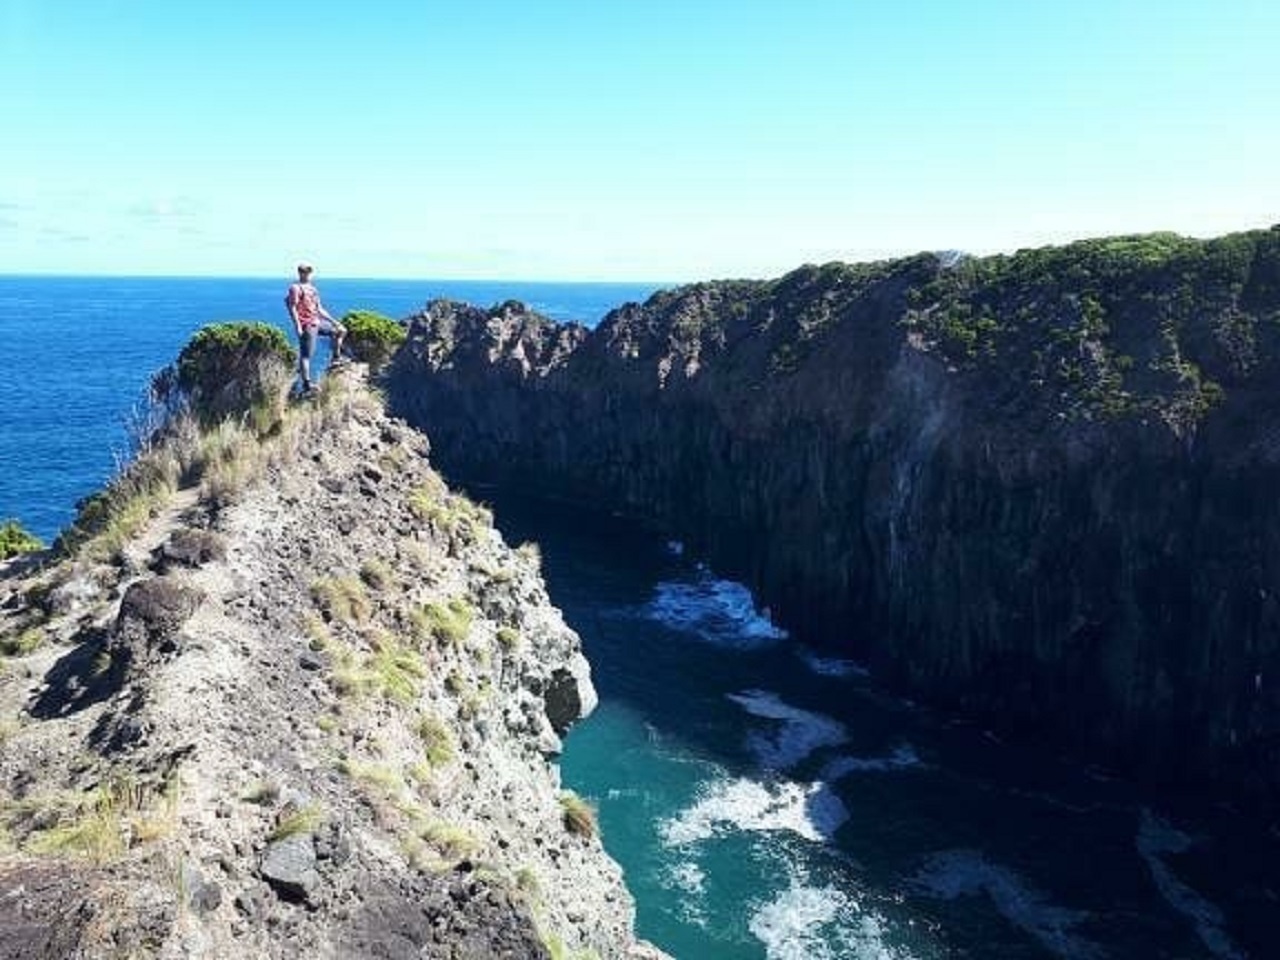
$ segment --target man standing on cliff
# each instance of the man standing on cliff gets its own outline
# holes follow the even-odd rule
[[[313,267],[305,262],[297,266],[298,281],[289,286],[285,302],[299,339],[299,369],[303,395],[310,394],[313,389],[310,366],[318,336],[330,337],[333,341],[331,366],[342,362],[341,348],[347,331],[341,324],[334,320],[322,304],[318,290],[311,282]]]

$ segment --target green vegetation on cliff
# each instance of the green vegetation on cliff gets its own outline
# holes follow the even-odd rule
[[[16,520],[11,519],[0,523],[0,561],[21,553],[33,552],[42,548],[43,544],[40,540],[21,526]]]
[[[267,406],[276,410],[281,395],[279,389],[282,378],[288,378],[297,359],[296,353],[281,330],[262,322],[234,322],[209,325],[197,332],[180,353],[176,366],[176,385],[190,397],[193,408],[203,422],[214,422],[229,415],[249,413]]]
[[[296,355],[282,331],[263,322],[213,324],[198,331],[180,352],[177,362],[154,375],[151,386],[151,406],[134,425],[136,450],[133,460],[100,491],[79,502],[76,519],[60,534],[56,546],[64,554],[86,548],[101,558],[114,557],[156,510],[179,488],[200,485],[202,496],[214,505],[230,503],[273,454],[258,441],[278,435],[287,415],[287,400]],[[318,412],[328,403],[323,389]]]
[[[667,355],[667,367],[692,374],[705,367],[710,353],[725,353],[720,376],[762,372],[748,360],[750,342],[762,342],[768,376],[785,378],[809,369],[809,358],[850,333],[871,342],[896,325],[916,348],[939,358],[955,373],[977,377],[1004,412],[1028,417],[1031,422],[1160,421],[1179,437],[1187,435],[1259,366],[1263,340],[1280,338],[1280,227],[1201,241],[1169,233],[1103,238],[982,258],[927,254],[873,263],[808,265],[770,282],[726,281],[696,284],[659,293],[643,305],[620,309],[605,324],[615,353],[634,359]]]
[[[341,321],[348,331],[347,346],[354,357],[376,369],[386,364],[407,336],[404,327],[396,321],[377,312],[365,310],[356,310],[345,315]]]
[[[1280,289],[1280,228],[1200,241],[1166,233],[1097,239],[985,258],[965,258],[908,291],[904,323],[935,351],[960,368],[980,370],[1000,382],[1017,381],[1067,419],[1156,417],[1180,435],[1192,431],[1208,412],[1219,405],[1231,384],[1245,378],[1258,362],[1259,337],[1280,327],[1277,293]]]
[[[620,307],[582,336],[514,306],[500,316],[439,300],[413,320],[388,388],[395,412],[430,427],[434,454],[451,471],[640,515],[759,592],[780,623],[860,658],[912,695],[1058,742],[1163,778],[1224,779],[1280,791],[1280,705],[1277,584],[1280,466],[1280,227],[1205,241],[1164,234],[1107,238],[984,258],[930,254],[870,264],[807,265],[775,280],[698,283]],[[433,518],[442,513],[438,497],[424,495],[417,508]]]

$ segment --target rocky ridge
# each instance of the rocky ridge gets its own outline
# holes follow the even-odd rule
[[[438,300],[412,319],[389,382],[393,408],[412,422],[430,422],[437,457],[450,473],[534,487],[634,514],[685,540],[723,573],[745,579],[784,624],[857,659],[910,695],[1155,780],[1268,799],[1280,787],[1280,390],[1280,227],[1201,242],[1169,235],[1110,238],[992,258],[918,256],[884,263],[806,267],[773,281],[729,281],[688,285],[615,310],[594,330],[552,322],[515,303],[485,309]]]
[[[565,729],[595,704],[579,641],[547,599],[535,547],[508,548],[482,508],[451,493],[428,463],[426,437],[385,414],[356,371],[333,376],[322,399],[300,408],[247,453],[252,465],[165,498],[129,538],[101,550],[100,540],[61,560],[29,558],[0,566],[0,638],[6,654],[0,679],[0,958],[339,958],[659,958],[663,954],[633,939],[633,902],[596,836],[568,814],[553,762]]]

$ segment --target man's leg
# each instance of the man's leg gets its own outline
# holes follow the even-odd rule
[[[299,340],[299,368],[303,392],[309,391],[312,386],[310,371],[310,362],[316,342],[316,327],[305,327],[300,335]]]
[[[342,347],[347,331],[343,325],[334,321],[321,320],[319,327],[319,333],[329,338],[331,343],[330,365],[342,361]]]

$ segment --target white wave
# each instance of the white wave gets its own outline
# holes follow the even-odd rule
[[[703,928],[707,928],[705,885],[706,877],[704,871],[698,864],[691,861],[683,861],[670,864],[662,873],[661,882],[664,888],[675,895],[678,913],[683,921]]]
[[[793,881],[791,887],[753,913],[748,924],[749,930],[764,944],[768,960],[905,960],[905,954],[886,944],[884,924],[877,916],[863,910],[853,898],[837,888],[804,886]]]
[[[869,772],[889,772],[925,766],[910,744],[903,744],[894,749],[888,756],[866,758],[858,757],[842,757],[833,761],[823,768],[821,778],[826,781],[837,781],[854,773]]]
[[[715,645],[741,649],[751,649],[770,645],[786,638],[787,633],[771,623],[767,610],[757,610],[751,592],[737,582],[716,579],[701,568],[698,578],[691,582],[663,582],[656,585],[654,598],[642,609],[642,614],[672,629],[691,634]]]
[[[764,832],[768,831],[791,832],[813,842],[823,842],[831,839],[848,817],[847,809],[827,784],[821,782],[804,784],[785,781],[768,784],[744,778],[721,780],[704,786],[695,802],[677,815],[659,822],[659,834],[667,846],[683,846],[714,838],[732,831]]]
[[[789,705],[773,693],[760,690],[750,690],[728,695],[728,699],[736,703],[753,716],[779,723],[768,733],[757,730],[748,735],[748,744],[764,768],[772,770],[786,770],[802,762],[817,750],[847,742],[848,735],[845,727],[832,718]]]
[[[1186,852],[1195,844],[1194,839],[1176,829],[1144,808],[1141,815],[1136,845],[1139,854],[1147,864],[1158,891],[1171,907],[1191,920],[1200,939],[1215,956],[1229,960],[1243,960],[1245,955],[1236,948],[1223,928],[1225,919],[1222,911],[1180,880],[1162,858],[1162,854]]]
[[[823,657],[808,649],[802,648],[797,650],[797,655],[813,673],[824,676],[843,678],[859,677],[864,678],[869,676],[869,670],[855,661],[847,659]]]
[[[1088,918],[1088,913],[1056,906],[1013,870],[990,861],[978,850],[951,850],[932,855],[911,883],[925,895],[944,900],[953,900],[963,896],[986,895],[1007,921],[1032,936],[1046,949],[1056,955],[1073,960],[1092,960],[1106,956],[1099,946],[1075,933],[1074,929]]]
[[[690,861],[685,861],[672,864],[667,870],[667,874],[672,884],[685,893],[694,896],[701,896],[705,891],[705,873],[699,865]]]

